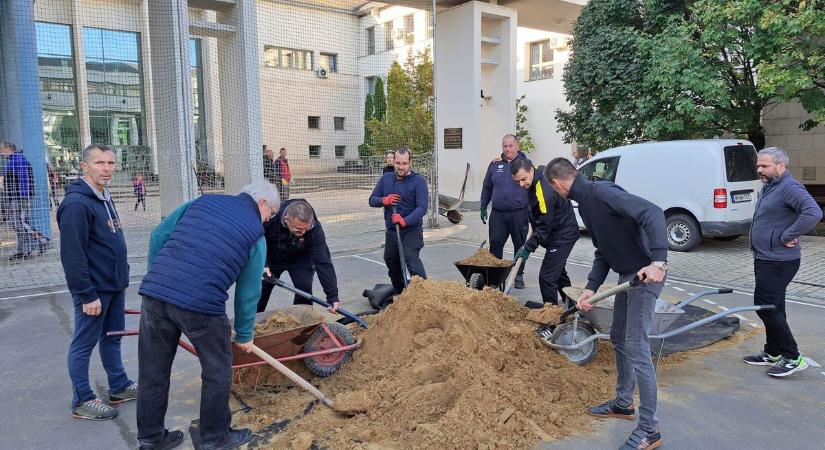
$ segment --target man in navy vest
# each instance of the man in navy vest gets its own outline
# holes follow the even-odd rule
[[[527,237],[529,226],[528,196],[526,191],[519,186],[512,178],[509,164],[518,159],[527,159],[524,153],[520,152],[518,141],[514,135],[508,134],[502,138],[502,154],[489,164],[484,180],[480,201],[480,214],[482,222],[486,224],[488,217],[487,206],[492,201],[492,213],[489,217],[489,230],[490,252],[500,260],[503,256],[503,249],[508,237],[512,240],[515,253],[523,246]],[[514,287],[518,289],[524,288],[523,272],[526,262],[521,266],[515,280]]]
[[[171,369],[180,335],[184,333],[197,351],[202,369],[202,381],[199,428],[203,450],[235,448],[250,440],[251,433],[249,429],[235,430],[230,428],[231,415],[228,403],[232,378],[231,373],[232,349],[230,339],[230,322],[226,314],[227,290],[235,283],[234,311],[235,346],[242,351],[251,352],[256,308],[261,291],[261,281],[266,255],[263,224],[275,216],[281,204],[277,189],[269,183],[254,183],[244,187],[240,195],[206,195],[179,207],[160,223],[151,235],[148,258],[149,268],[138,292],[143,296],[139,340],[139,382],[142,387],[138,395],[137,414],[138,438],[141,449],[170,449],[182,443],[183,433],[179,431],[170,432],[164,428]]]
[[[401,147],[395,150],[394,163],[395,171],[383,174],[369,197],[369,205],[373,207],[383,207],[386,227],[384,257],[390,279],[397,294],[404,290],[404,281],[395,229],[396,224],[399,226],[405,259],[410,276],[416,275],[426,279],[425,269],[419,255],[424,245],[423,238],[423,219],[428,209],[428,194],[426,182],[422,176],[411,171],[412,153],[407,147]]]

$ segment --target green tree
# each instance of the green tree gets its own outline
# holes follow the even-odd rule
[[[523,103],[527,95],[522,95],[516,99],[517,110],[516,111],[516,137],[519,143],[519,149],[524,152],[529,152],[535,147],[533,143],[532,138],[525,124],[527,120],[526,113],[528,109],[527,105]]]
[[[373,118],[374,112],[373,96],[369,94],[365,98],[364,117],[364,139],[362,144],[358,146],[359,156],[363,157],[371,155],[372,139],[370,130],[367,126],[367,123]]]
[[[374,105],[374,113],[373,115],[378,121],[384,121],[387,109],[387,102],[385,94],[383,78],[377,77],[374,88],[374,97],[373,101]]]

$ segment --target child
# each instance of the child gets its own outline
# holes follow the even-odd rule
[[[136,173],[133,183],[134,189],[134,193],[136,197],[136,203],[134,209],[136,211],[140,203],[143,203],[143,209],[145,212],[146,208],[145,198],[146,192],[145,187],[141,173]]]

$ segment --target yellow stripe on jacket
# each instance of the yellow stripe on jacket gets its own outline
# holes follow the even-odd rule
[[[543,214],[546,214],[548,210],[542,188],[541,181],[538,181],[536,185],[536,195],[538,200],[540,212]]]

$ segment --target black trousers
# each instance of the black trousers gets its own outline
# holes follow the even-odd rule
[[[421,249],[424,245],[423,236],[423,229],[418,229],[406,233],[402,233],[402,243],[404,251],[405,260],[408,268],[410,277],[416,275],[426,279],[426,273],[422,262],[419,255]],[[386,232],[385,237],[384,260],[388,269],[388,274],[397,295],[404,290],[404,281],[402,267],[398,249],[397,236],[395,232]]]
[[[784,261],[772,261],[755,259],[754,264],[755,278],[754,305],[774,305],[777,309],[757,312],[766,329],[766,343],[763,350],[773,356],[783,356],[790,359],[795,359],[799,357],[797,344],[787,323],[785,307],[785,297],[787,287],[797,272],[800,266],[800,260]]]
[[[269,267],[273,277],[279,278],[284,271],[288,272],[291,280],[294,287],[307,293],[312,294],[314,271],[311,267],[293,268],[275,268]],[[272,292],[275,286],[265,281],[262,284],[262,289],[261,296],[258,303],[257,312],[263,312],[266,308]],[[293,305],[304,304],[311,305],[312,301],[295,294],[293,302]]]
[[[525,242],[528,234],[529,226],[529,213],[527,208],[515,211],[501,211],[494,208],[491,213],[488,224],[489,228],[489,244],[490,252],[499,259],[502,259],[504,246],[509,238],[513,242],[514,253],[518,251]],[[519,275],[523,275],[526,262],[522,265],[518,273]]]
[[[545,255],[540,268],[539,275],[539,285],[543,301],[546,303],[558,304],[559,299],[564,299],[564,295],[561,289],[572,285],[571,281],[566,271],[566,262],[575,244],[575,243],[558,246],[550,246],[545,249]]]
[[[143,296],[138,344],[139,370],[137,406],[137,417],[138,439],[141,445],[149,447],[156,446],[163,437],[168,403],[171,369],[181,334],[185,335],[197,351],[202,370],[201,375],[202,382],[200,406],[200,430],[203,443],[214,444],[221,442],[228,434],[231,421],[229,398],[232,379],[231,325],[227,315],[217,316],[207,315],[185,310],[164,302]]]

